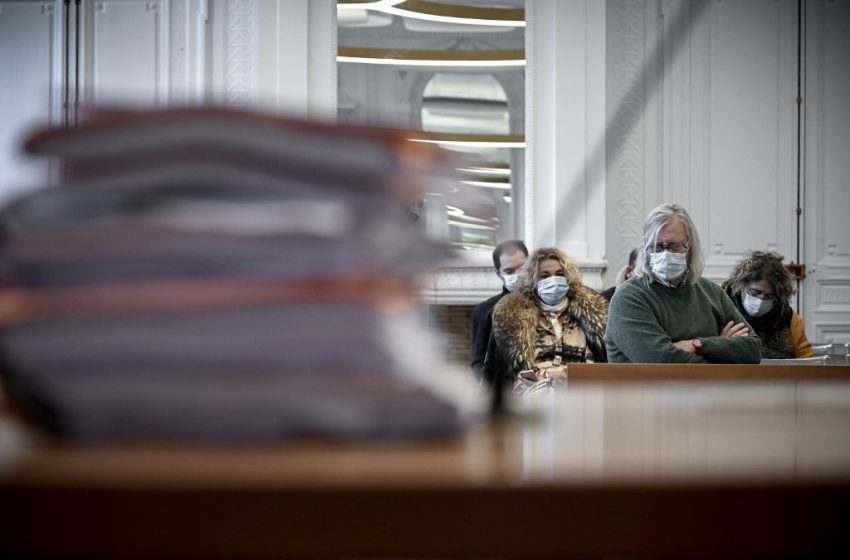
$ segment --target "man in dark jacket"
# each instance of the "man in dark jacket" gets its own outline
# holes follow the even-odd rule
[[[634,269],[638,251],[637,247],[630,252],[628,260],[628,264],[619,271],[615,281],[615,285],[600,293],[609,303],[613,296],[617,286],[624,282],[631,276]]]
[[[471,367],[476,379],[481,380],[483,366],[492,329],[492,311],[498,301],[506,294],[512,292],[517,278],[517,270],[521,267],[528,255],[528,249],[522,241],[516,240],[508,240],[497,245],[492,254],[495,271],[500,278],[503,284],[502,292],[486,300],[475,307],[472,316],[471,343]]]

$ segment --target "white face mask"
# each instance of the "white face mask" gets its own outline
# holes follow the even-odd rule
[[[749,316],[754,317],[760,317],[768,313],[773,308],[774,300],[763,300],[744,292],[743,305],[744,309]]]
[[[518,273],[514,273],[512,274],[501,274],[501,277],[503,280],[505,288],[510,292],[514,292],[518,278]]]
[[[569,282],[564,276],[551,276],[537,282],[537,292],[540,299],[545,303],[549,305],[555,305],[563,301],[569,292]]]
[[[650,268],[655,277],[664,283],[669,285],[677,281],[684,275],[687,270],[687,253],[674,253],[667,251],[663,251],[655,253],[650,253]]]

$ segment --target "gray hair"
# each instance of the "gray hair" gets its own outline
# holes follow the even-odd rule
[[[687,255],[688,268],[686,279],[687,284],[694,284],[701,278],[704,270],[704,258],[698,233],[694,224],[688,213],[682,206],[672,203],[665,203],[652,210],[647,217],[644,224],[642,242],[639,248],[633,275],[640,278],[651,280],[653,276],[649,267],[649,254],[654,249],[660,230],[665,226],[677,220],[682,223],[688,236],[689,248]]]

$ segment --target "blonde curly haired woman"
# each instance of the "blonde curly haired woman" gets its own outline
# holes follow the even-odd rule
[[[575,262],[559,249],[550,247],[536,250],[528,258],[520,270],[515,290],[502,298],[493,310],[493,331],[484,365],[484,379],[490,382],[513,382],[515,391],[520,392],[542,381],[564,377],[564,364],[571,362],[606,362],[607,354],[603,339],[607,318],[607,300],[582,284],[580,272]]]

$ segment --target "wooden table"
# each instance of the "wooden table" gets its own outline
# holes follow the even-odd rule
[[[642,376],[633,368],[631,382],[580,379],[583,367],[573,369],[566,389],[540,394],[517,403],[517,415],[498,423],[475,423],[457,440],[397,445],[302,443],[291,445],[217,448],[144,446],[82,447],[38,441],[5,416],[0,425],[0,554],[63,558],[220,558],[425,556],[430,557],[707,557],[846,556],[850,550],[850,383],[847,370],[818,378],[805,370],[735,380],[726,366],[718,367],[714,379],[695,379],[710,372],[703,366],[679,367],[679,376],[651,374],[648,365]]]

